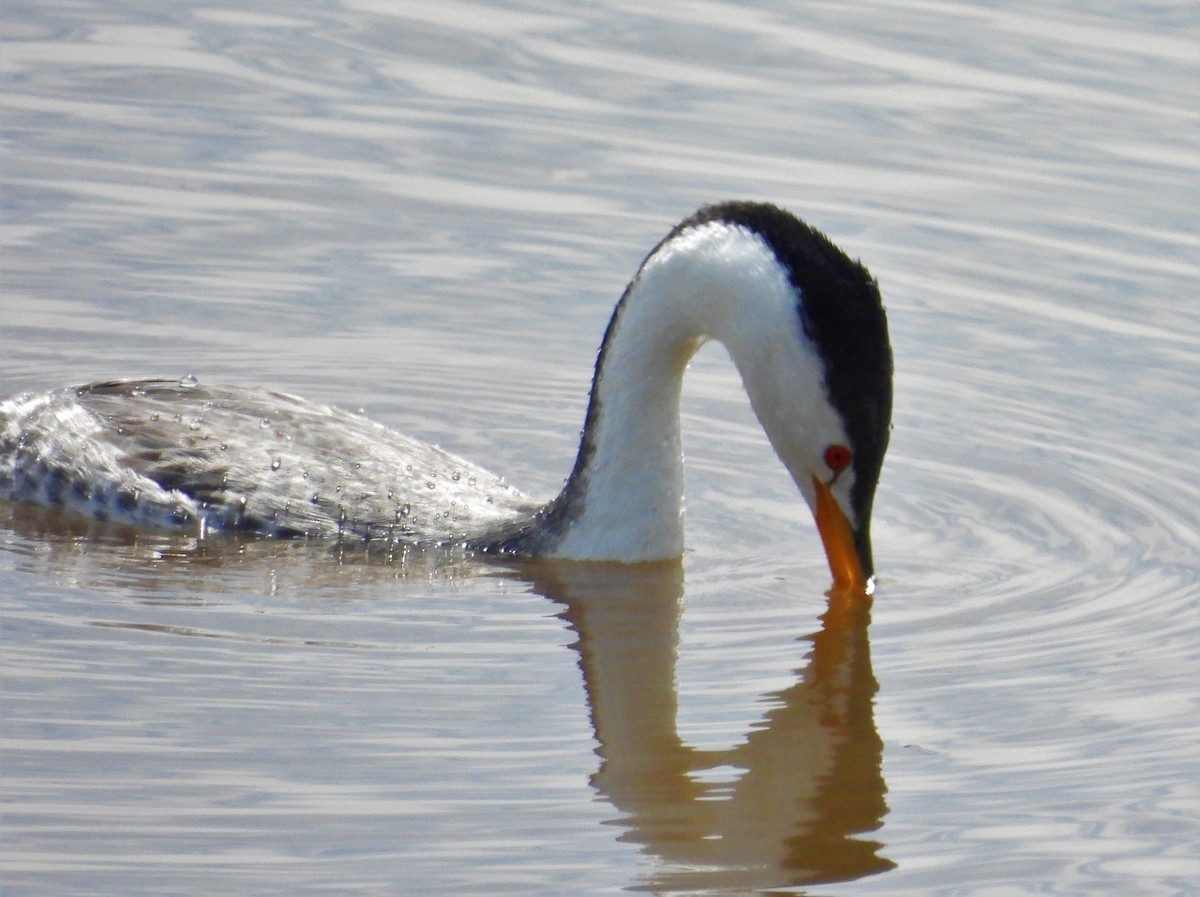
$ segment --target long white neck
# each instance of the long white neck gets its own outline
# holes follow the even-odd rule
[[[683,466],[679,408],[683,374],[693,353],[710,337],[723,343],[741,374],[755,410],[775,449],[810,502],[814,499],[808,470],[816,470],[813,427],[828,434],[823,444],[844,439],[840,422],[824,397],[822,362],[800,328],[796,293],[778,260],[760,237],[742,228],[716,223],[689,229],[666,242],[648,260],[616,309],[598,362],[587,426],[576,469],[558,502],[563,528],[549,554],[563,558],[633,562],[679,557],[683,548]]]

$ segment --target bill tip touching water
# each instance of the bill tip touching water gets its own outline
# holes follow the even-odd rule
[[[209,386],[196,380],[119,380],[14,397],[0,404],[0,497],[132,526],[185,528],[198,535],[235,530],[275,537],[332,537],[409,544],[461,545],[478,552],[577,560],[633,563],[678,558],[683,550],[683,469],[679,403],[686,363],[703,342],[715,339],[728,349],[767,437],[813,512],[837,590],[869,591],[874,569],[869,533],[873,500],[889,435],[892,399],[892,357],[883,305],[874,278],[818,231],[776,206],[753,202],[726,202],[702,208],[676,226],[644,259],[613,312],[600,347],[578,456],[560,494],[538,504],[481,467],[350,413],[259,388]]]

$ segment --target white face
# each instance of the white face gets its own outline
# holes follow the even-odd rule
[[[830,403],[824,381],[824,364],[816,347],[803,332],[798,315],[796,293],[785,270],[761,236],[745,229],[716,222],[685,231],[662,248],[643,270],[639,288],[664,292],[686,304],[696,319],[707,322],[705,336],[723,342],[740,373],[754,409],[775,450],[812,509],[816,499],[812,478],[833,483],[832,492],[853,527],[858,524],[849,499],[855,480],[853,465],[835,471],[825,460],[826,448],[837,445],[851,449],[840,415]]]

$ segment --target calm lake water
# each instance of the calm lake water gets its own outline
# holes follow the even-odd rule
[[[729,2],[471,3],[252,0],[235,5],[51,0],[0,6],[0,395],[118,376],[163,375],[275,387],[351,408],[473,458],[533,494],[552,495],[570,469],[596,346],[612,305],[645,252],[699,203],[736,196],[776,200],[819,226],[876,273],[888,302],[897,367],[895,435],[875,508],[879,587],[870,619],[827,604],[827,571],[806,509],[771,452],[719,347],[702,351],[685,386],[690,547],[682,563],[641,569],[484,566],[450,558],[395,559],[307,544],[194,542],[158,534],[131,539],[0,504],[0,890],[6,895],[592,895],[621,893],[876,895],[1171,895],[1200,893],[1200,304],[1200,8],[1195,3]]]

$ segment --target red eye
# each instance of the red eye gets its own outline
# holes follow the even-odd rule
[[[824,453],[824,461],[829,468],[836,472],[840,472],[846,468],[851,464],[853,456],[849,448],[840,444],[835,444],[827,447]]]

